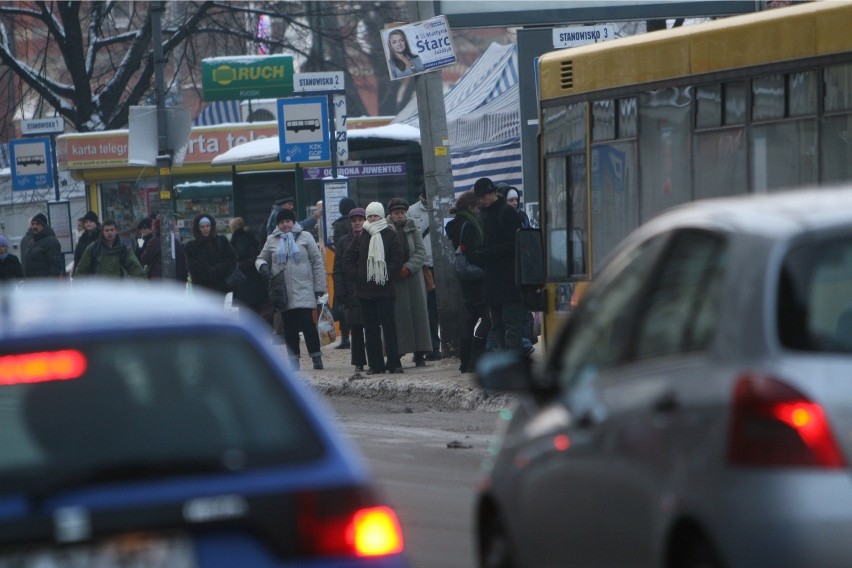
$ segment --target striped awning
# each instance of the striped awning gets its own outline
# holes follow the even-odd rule
[[[520,102],[517,49],[515,44],[503,45],[494,42],[445,96],[445,108],[455,191],[460,192],[469,190],[477,178],[487,177],[522,189],[522,159],[520,139]],[[415,98],[394,118],[393,122],[419,127],[417,102]]]
[[[209,126],[226,123],[236,123],[241,122],[239,101],[217,101],[209,103],[199,114],[193,122],[193,126]]]

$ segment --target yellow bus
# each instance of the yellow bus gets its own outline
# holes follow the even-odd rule
[[[552,335],[615,245],[633,229],[665,209],[692,200],[735,194],[770,192],[807,184],[826,184],[852,178],[852,2],[826,1],[775,9],[544,54],[539,62],[540,99],[539,126],[541,227],[546,265],[545,339]]]

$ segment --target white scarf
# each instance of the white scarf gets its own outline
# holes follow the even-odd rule
[[[388,280],[387,268],[385,258],[384,243],[379,233],[387,227],[387,220],[381,219],[373,223],[365,222],[363,227],[371,236],[368,252],[367,269],[367,281],[373,281],[379,285],[384,285]]]

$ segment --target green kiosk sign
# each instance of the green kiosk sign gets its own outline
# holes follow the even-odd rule
[[[208,58],[202,61],[202,77],[203,99],[209,101],[234,100],[262,98],[280,98],[293,95],[294,71],[293,58],[289,55],[275,55],[273,56],[241,56]]]

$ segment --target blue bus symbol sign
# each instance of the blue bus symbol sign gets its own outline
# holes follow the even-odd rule
[[[281,163],[304,163],[328,161],[331,159],[328,123],[328,103],[326,97],[318,96],[316,97],[297,97],[278,100],[278,125],[279,129],[280,159]]]

